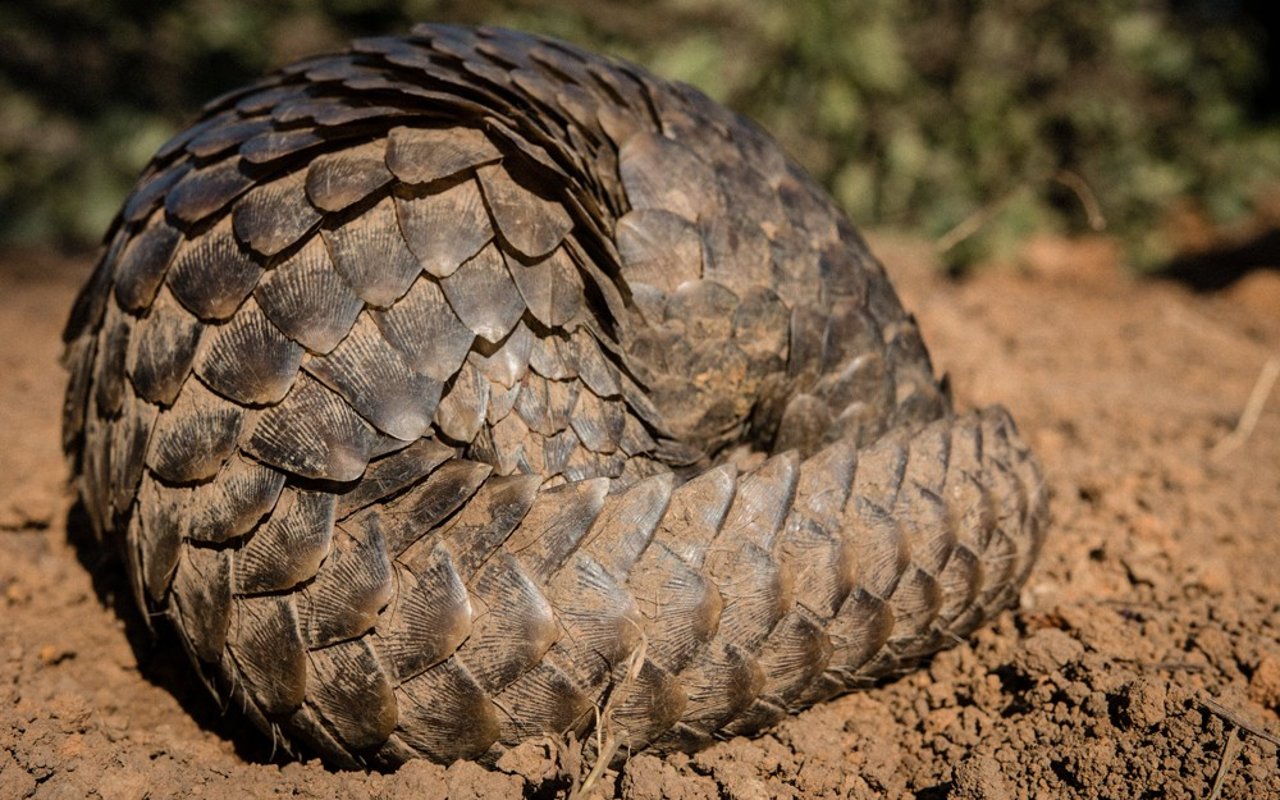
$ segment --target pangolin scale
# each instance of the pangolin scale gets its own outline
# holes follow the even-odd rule
[[[523,740],[608,728],[624,752],[687,750],[770,726],[789,713],[904,670],[1014,603],[1042,542],[1047,503],[1037,466],[1002,408],[957,415],[883,269],[835,205],[758,129],[690,88],[555,41],[502,30],[423,25],[406,37],[356,40],[347,52],[302,61],[208,104],[200,120],[161,148],[122,208],[66,329],[65,447],[82,502],[99,536],[119,550],[143,612],[172,622],[200,680],[278,740],[346,767],[392,767],[411,758],[495,760]]]

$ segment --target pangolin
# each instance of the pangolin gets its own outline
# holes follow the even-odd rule
[[[834,203],[758,128],[689,87],[551,39],[492,29],[423,24],[408,36],[360,39],[342,53],[308,59],[208,103],[200,119],[161,148],[121,208],[66,329],[65,447],[83,505],[99,537],[119,550],[140,608],[173,624],[199,680],[279,741],[347,767],[392,767],[410,758],[494,760],[526,739],[608,730],[627,752],[685,750],[773,725],[787,714],[907,669],[1016,601],[1046,529],[1046,497],[1038,467],[1003,408],[957,414],[882,266]]]

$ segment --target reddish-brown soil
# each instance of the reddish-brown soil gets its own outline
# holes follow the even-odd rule
[[[1258,272],[1223,293],[1199,297],[1177,286],[1127,279],[1104,242],[1067,245],[1052,241],[1032,243],[1023,269],[991,269],[959,284],[939,277],[927,246],[882,239],[874,242],[924,329],[938,368],[951,373],[960,406],[1006,403],[1043,461],[1052,493],[1053,531],[1017,612],[1010,612],[918,673],[800,714],[763,738],[729,740],[701,754],[661,759],[641,754],[593,784],[597,796],[637,798],[906,797],[929,798],[1102,797],[1277,798],[1280,789],[1280,386],[1271,394],[1248,437],[1229,439],[1268,360],[1280,357],[1280,272]],[[57,366],[59,327],[88,263],[9,253],[0,260],[0,798],[234,798],[275,796],[392,798],[562,796],[571,762],[549,744],[524,747],[490,773],[472,764],[412,764],[393,774],[334,773],[314,762],[281,761],[258,735],[204,695],[171,637],[149,635],[113,562],[97,550],[66,493],[57,425],[64,377]]]

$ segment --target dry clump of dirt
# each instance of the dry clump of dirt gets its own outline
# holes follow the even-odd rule
[[[1280,272],[1259,272],[1218,295],[1198,296],[1177,287],[1126,278],[1106,242],[1035,241],[1020,269],[989,270],[962,284],[940,278],[926,246],[883,239],[874,243],[921,323],[939,369],[951,372],[961,406],[1005,403],[1044,463],[1056,518],[1040,564],[1024,592],[1023,605],[912,675],[807,711],[755,740],[734,739],[692,756],[634,755],[619,772],[605,771],[591,788],[594,796],[634,798],[913,797],[921,798],[1158,797],[1280,798],[1280,600],[1274,573],[1280,561],[1280,388],[1262,407],[1255,426],[1237,446],[1217,447],[1235,428],[1268,359],[1280,354]],[[57,426],[63,380],[56,364],[60,323],[87,264],[11,254],[0,260],[0,650],[0,797],[217,798],[272,796],[405,798],[562,797],[589,767],[572,749],[553,743],[526,745],[489,772],[472,764],[410,764],[393,774],[334,773],[317,762],[284,762],[230,710],[214,706],[163,629],[153,636],[129,605],[128,588],[114,565],[97,551],[65,495]]]

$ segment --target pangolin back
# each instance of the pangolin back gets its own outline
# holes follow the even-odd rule
[[[280,741],[310,748],[338,766],[391,766],[412,758],[494,760],[521,740],[606,726],[625,751],[696,749],[722,736],[753,733],[806,706],[906,669],[1014,602],[1040,545],[1047,511],[1039,472],[1003,409],[953,415],[916,328],[862,240],[828,198],[758,129],[689,88],[551,40],[498,30],[426,25],[406,37],[357,40],[346,53],[309,59],[208,104],[201,119],[161,148],[114,221],[103,257],[75,305],[66,333],[65,443],[82,501],[98,534],[120,549],[141,609],[172,622],[200,679]]]

